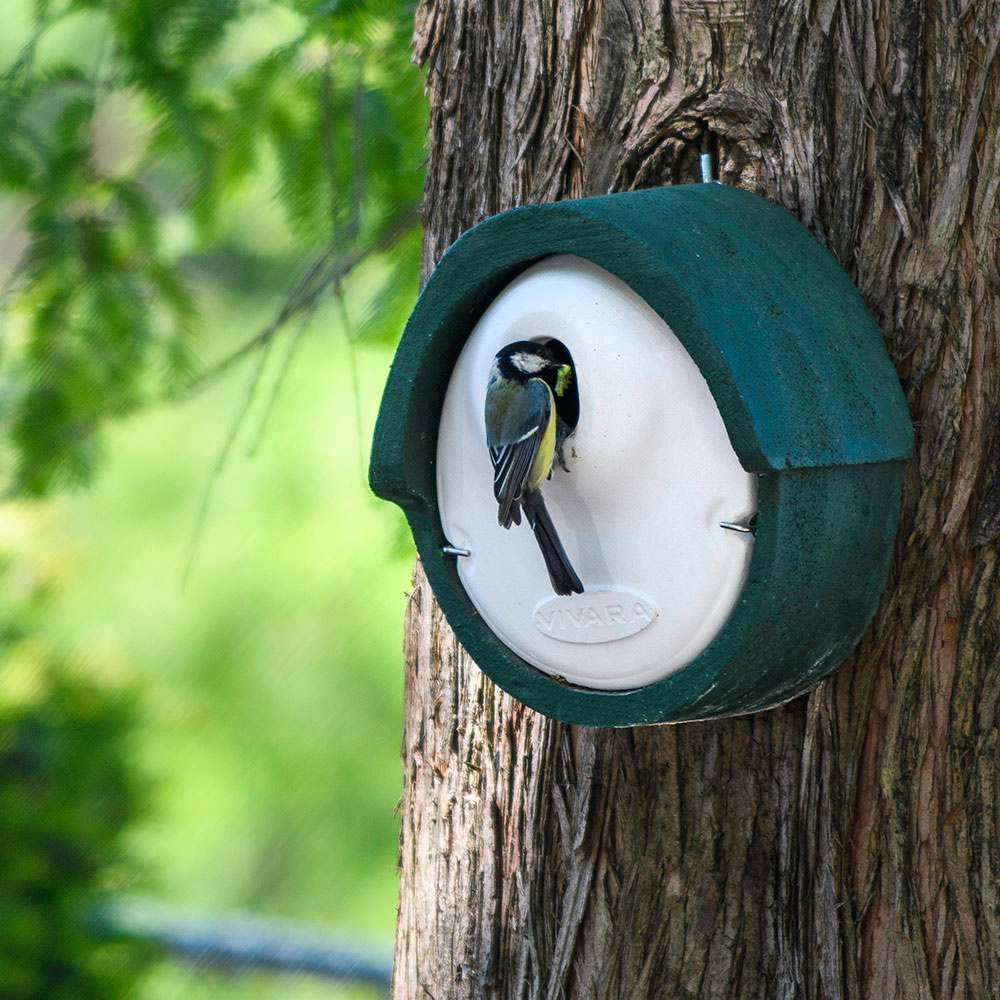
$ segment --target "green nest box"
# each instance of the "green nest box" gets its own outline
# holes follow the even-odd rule
[[[369,480],[375,493],[403,507],[429,580],[455,634],[479,666],[502,688],[531,707],[569,723],[614,726],[702,719],[765,710],[809,689],[839,665],[855,646],[875,611],[888,571],[913,433],[905,401],[876,326],[839,264],[793,216],[759,196],[715,183],[632,192],[516,209],[488,219],[461,237],[443,257],[416,304],[392,364],[375,433]],[[558,595],[526,519],[505,529],[500,524],[483,408],[493,359],[505,346],[526,341],[541,344],[565,374],[554,395],[563,455],[539,490],[583,592]]]

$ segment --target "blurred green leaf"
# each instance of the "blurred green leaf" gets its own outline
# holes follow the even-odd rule
[[[195,357],[211,353],[212,332],[201,320],[199,289],[221,243],[256,244],[263,264],[287,275],[320,258],[355,266],[372,255],[387,255],[395,273],[366,307],[360,335],[369,337],[397,330],[417,274],[416,214],[422,185],[423,100],[421,75],[408,63],[410,8],[390,0],[248,3],[237,0],[72,0],[39,4],[19,56],[0,77],[0,292],[3,327],[0,409],[4,429],[0,478],[6,495],[40,495],[60,486],[89,482],[100,460],[100,435],[107,421],[155,400],[182,395],[183,386],[200,378]],[[254,219],[273,227],[271,215],[241,212],[249,192],[262,192],[281,208],[285,242],[255,237]],[[292,284],[287,309],[269,335],[248,341],[247,350],[257,349],[300,314]],[[328,267],[307,308],[335,290],[345,272],[339,264]],[[260,43],[273,24],[282,26],[272,46]]]

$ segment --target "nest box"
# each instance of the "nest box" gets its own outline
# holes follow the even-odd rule
[[[479,666],[501,687],[534,709],[571,723],[615,726],[709,718],[770,708],[812,687],[850,654],[875,611],[888,572],[912,432],[907,407],[878,329],[839,264],[794,217],[764,198],[719,184],[696,184],[518,208],[488,219],[462,236],[445,254],[420,296],[401,340],[387,383],[375,433],[369,480],[375,493],[403,507],[429,580],[455,634]],[[502,347],[524,340],[546,343],[573,368],[566,404],[572,431],[541,493],[585,592],[556,596],[528,524],[499,526],[483,405],[492,360]]]

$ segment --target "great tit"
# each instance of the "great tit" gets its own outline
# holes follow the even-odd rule
[[[539,546],[554,590],[559,595],[583,593],[584,587],[570,563],[546,508],[540,490],[544,482],[550,477],[557,446],[557,396],[562,397],[572,377],[572,366],[559,359],[547,345],[525,340],[506,345],[495,356],[488,380],[485,405],[487,442],[494,469],[494,492],[498,505],[498,523],[508,530],[512,524],[520,524],[522,507]],[[567,425],[558,442],[561,460],[561,444],[571,430]]]

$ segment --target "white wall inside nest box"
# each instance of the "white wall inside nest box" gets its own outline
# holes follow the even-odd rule
[[[546,258],[522,274],[496,298],[473,329],[453,371],[444,402],[437,449],[438,503],[448,542],[473,554],[456,558],[461,582],[483,619],[511,650],[539,669],[586,688],[618,690],[647,686],[689,664],[719,633],[739,599],[752,551],[753,536],[720,527],[720,522],[746,522],[756,508],[756,477],[741,469],[718,409],[701,372],[662,318],[626,284],[598,266],[572,255]],[[557,467],[542,493],[565,548],[586,589],[583,595],[555,597],[533,534],[525,522],[506,530],[498,525],[483,413],[488,374],[496,352],[511,341],[560,339],[573,356],[580,400],[580,422],[564,447],[569,473]]]

